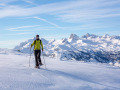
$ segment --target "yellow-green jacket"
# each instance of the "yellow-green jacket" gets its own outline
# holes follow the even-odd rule
[[[31,43],[31,48],[34,44],[34,50],[41,50],[41,47],[43,51],[43,47],[42,40],[34,40],[32,44]]]

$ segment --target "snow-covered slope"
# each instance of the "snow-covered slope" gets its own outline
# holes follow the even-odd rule
[[[120,68],[113,66],[112,66],[105,64],[77,62],[75,61],[62,61],[56,58],[57,59],[53,58],[45,57],[47,69],[44,69],[44,66],[41,67],[41,69],[35,69],[34,66],[34,57],[32,54],[31,61],[31,66],[29,69],[29,55],[27,54],[11,51],[10,52],[7,50],[9,52],[4,53],[0,53],[0,90],[120,90]],[[42,61],[44,64],[44,61],[42,57]]]
[[[109,62],[116,63],[116,61],[120,60],[120,36],[110,36],[106,34],[107,35],[99,36],[95,35],[87,33],[87,34],[81,37],[80,37],[75,34],[71,34],[69,38],[65,38],[60,40],[52,40],[48,41],[42,38],[42,40],[43,42],[46,56],[50,56],[54,57],[61,56],[61,59],[64,60],[66,59],[71,60],[77,60],[92,61],[97,60],[95,61],[102,62]],[[35,38],[34,38],[21,43],[21,44],[15,47],[14,50],[19,50],[24,53],[30,53],[30,48],[28,48]],[[86,59],[88,60],[85,60]]]

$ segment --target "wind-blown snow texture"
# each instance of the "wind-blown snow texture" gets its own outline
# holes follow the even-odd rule
[[[0,49],[0,90],[120,90],[120,69],[119,67],[111,66],[106,64],[94,63],[88,63],[73,61],[63,61],[59,60],[59,56],[58,58],[55,58],[45,57],[47,68],[48,69],[44,69],[44,66],[41,67],[41,69],[35,69],[34,66],[34,57],[32,53],[31,61],[31,65],[30,69],[28,65],[29,59],[29,55],[27,54],[17,52],[10,50],[8,50]],[[43,58],[42,61],[43,63]]]
[[[81,37],[81,38],[75,34],[71,34],[69,38],[67,38],[59,40],[52,40],[48,41],[42,38],[41,40],[43,41],[45,54],[46,56],[55,57],[60,56],[60,60],[74,60],[81,61],[94,62],[109,63],[113,65],[120,66],[120,36],[110,36],[106,34],[107,35],[100,36],[94,35],[87,33],[87,34]],[[20,43],[21,44],[17,46],[13,49],[15,50],[19,50],[24,53],[30,53],[30,48],[29,50],[30,44],[36,39],[34,38],[32,39],[30,39],[24,42]]]

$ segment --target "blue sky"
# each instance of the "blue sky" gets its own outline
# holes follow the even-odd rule
[[[67,37],[72,33],[76,34],[80,36],[84,35],[88,33],[99,35],[109,34],[112,35],[120,35],[120,0],[0,0],[0,48],[13,48],[13,47],[21,42],[33,37],[37,34],[39,34],[41,38],[42,37],[48,40],[53,39],[59,39]]]

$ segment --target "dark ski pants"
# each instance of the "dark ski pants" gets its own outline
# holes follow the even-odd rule
[[[39,63],[43,63],[41,61],[41,56],[40,58],[41,54],[41,50],[34,50],[34,53],[36,66],[39,66]]]

